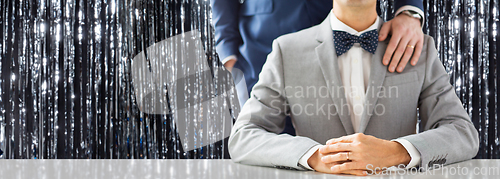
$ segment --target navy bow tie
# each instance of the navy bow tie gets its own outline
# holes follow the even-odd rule
[[[373,54],[374,54],[377,48],[378,42],[378,34],[377,30],[372,30],[362,34],[359,36],[352,35],[349,33],[342,31],[333,31],[334,33],[334,39],[335,49],[338,57],[346,52],[352,47],[354,43],[359,43],[362,48],[367,51]]]

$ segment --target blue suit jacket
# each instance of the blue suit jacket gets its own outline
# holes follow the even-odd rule
[[[332,0],[247,0],[241,4],[239,0],[211,0],[211,4],[213,9],[213,20],[215,28],[216,49],[221,60],[231,55],[236,55],[238,60],[234,67],[243,71],[249,92],[258,79],[258,76],[266,59],[267,55],[272,50],[271,46],[274,39],[282,35],[298,31],[321,23],[327,16],[332,8]],[[422,0],[397,0],[395,3],[396,10],[405,5],[411,5],[423,9]]]

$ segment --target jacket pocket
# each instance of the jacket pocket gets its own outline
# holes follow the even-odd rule
[[[241,9],[241,15],[246,16],[251,16],[259,14],[267,14],[272,13],[274,4],[273,1],[274,0],[247,0],[242,4]]]

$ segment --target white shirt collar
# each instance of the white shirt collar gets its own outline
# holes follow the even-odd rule
[[[378,29],[379,25],[380,22],[382,21],[380,17],[377,17],[376,21],[368,28],[360,32],[359,32],[352,28],[347,25],[338,19],[336,16],[333,12],[333,9],[330,13],[330,21],[332,30],[343,31],[347,32],[353,35],[357,35],[358,36],[365,32]]]

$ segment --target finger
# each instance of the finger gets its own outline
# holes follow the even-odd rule
[[[335,173],[341,173],[345,171],[360,169],[364,169],[362,165],[361,167],[359,164],[359,162],[347,162],[340,165],[335,165],[331,167],[331,171]]]
[[[348,161],[352,159],[349,152],[342,152],[332,155],[327,155],[321,158],[321,161],[326,164],[334,164]]]
[[[393,34],[390,41],[388,45],[385,53],[383,59],[383,64],[387,66],[389,64],[390,60],[393,55],[394,52],[398,46],[399,42],[401,39],[401,35],[399,34]]]
[[[411,57],[413,55],[416,42],[417,41],[411,41],[409,42],[404,53],[403,57],[401,59],[397,68],[397,70],[399,73],[403,72],[403,71]]]
[[[411,62],[411,65],[415,66],[417,63],[420,57],[423,46],[423,40],[421,40],[417,42],[413,55]]]
[[[379,41],[384,41],[387,37],[389,33],[391,28],[390,29],[392,22],[390,21],[385,23],[384,23],[381,28],[379,34]]]
[[[328,140],[326,143],[326,145],[329,145],[337,143],[348,143],[353,142],[354,138],[351,136],[344,136],[342,137]]]
[[[397,66],[400,61],[402,56],[405,51],[410,40],[410,37],[403,37],[400,41],[398,47],[394,53],[392,57],[391,62],[389,66],[389,70],[390,72],[394,72],[395,71]]]
[[[348,152],[352,151],[352,147],[351,144],[353,143],[334,143],[336,144],[327,145],[323,146],[319,149],[320,153],[325,154],[341,152]]]
[[[344,171],[340,174],[356,175],[357,176],[367,176],[368,174],[369,173],[365,170],[357,169],[359,170],[352,170]]]
[[[331,144],[340,142],[342,140],[342,136],[341,138],[337,138],[328,140],[326,143],[326,145],[331,145]]]
[[[326,142],[326,145],[329,145],[337,143],[351,143],[364,137],[365,135],[362,133],[356,133],[351,135],[345,136],[338,138],[331,139]]]

